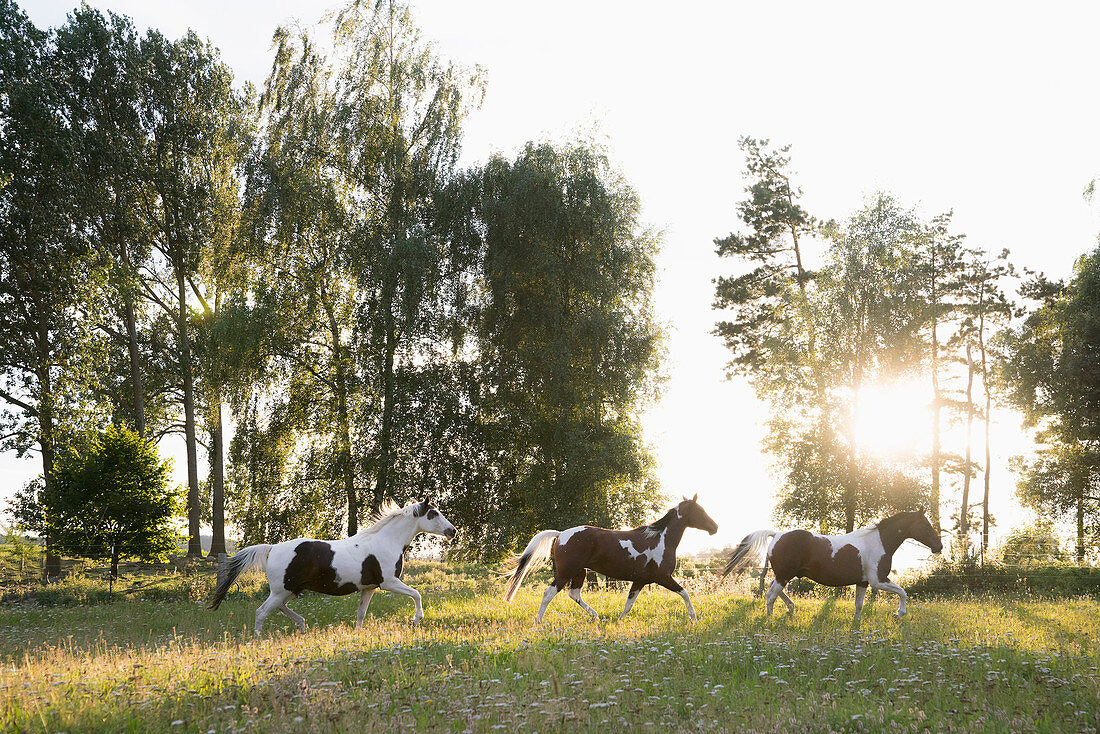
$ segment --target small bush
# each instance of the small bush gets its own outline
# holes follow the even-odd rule
[[[1013,566],[997,564],[974,565],[942,564],[926,574],[902,583],[909,593],[916,596],[952,596],[961,594],[988,595],[993,594],[1026,597],[1100,597],[1100,568],[1059,564],[1024,566]]]

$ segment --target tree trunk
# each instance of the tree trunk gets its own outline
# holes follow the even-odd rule
[[[212,398],[212,413],[210,468],[212,495],[212,538],[209,556],[215,558],[226,552],[224,526],[224,442],[221,395],[216,392]]]
[[[118,579],[118,569],[120,553],[120,549],[117,540],[112,546],[112,550],[110,570],[111,591],[113,591],[113,583]]]
[[[989,544],[990,516],[989,508],[991,459],[990,435],[991,429],[991,390],[989,385],[986,350],[984,342],[984,312],[980,318],[978,335],[981,361],[981,371],[985,401],[984,431],[983,518],[981,549],[981,556],[983,565]]]
[[[1078,564],[1083,564],[1085,559],[1085,497],[1085,487],[1081,487],[1081,491],[1078,496],[1076,512],[1076,559]]]
[[[334,309],[326,299],[324,304],[329,323],[335,369],[334,391],[337,405],[337,416],[338,474],[346,497],[348,517],[347,521],[348,535],[355,535],[358,531],[359,503],[354,479],[355,475],[350,445],[350,421],[348,405],[348,392],[347,367],[344,347],[341,341],[339,326],[336,321]],[[372,508],[377,511],[379,504]]]
[[[50,373],[49,325],[46,319],[45,310],[40,310],[37,339],[37,377],[39,385],[39,396],[38,417],[40,434],[39,438],[43,467],[43,482],[45,494],[49,495],[52,485],[52,474],[55,462],[55,435],[53,411],[52,377]],[[44,584],[61,576],[61,560],[50,538],[46,537],[46,552],[44,568]]]
[[[933,319],[932,328],[931,359],[931,372],[933,387],[933,413],[931,466],[932,478],[929,502],[929,519],[932,526],[937,530],[941,529],[940,514],[940,473],[942,460],[941,455],[941,433],[942,399],[938,375],[938,348],[937,325]]]
[[[961,562],[966,560],[969,546],[969,492],[971,476],[972,438],[972,427],[974,415],[974,404],[972,398],[972,388],[974,373],[974,366],[971,355],[971,348],[968,343],[966,350],[968,374],[966,393],[967,403],[967,422],[962,496],[960,510],[957,551]]]
[[[188,482],[187,504],[188,526],[188,556],[201,557],[199,490],[198,486],[196,422],[193,379],[188,328],[189,323],[184,272],[182,260],[174,263],[177,279],[179,306],[177,326],[179,332],[181,375],[183,383],[185,424],[185,440]]]
[[[389,486],[392,460],[392,430],[395,389],[394,369],[397,340],[392,316],[388,310],[386,342],[383,363],[383,410],[379,441],[379,462],[376,485],[376,504],[383,502],[391,490]]]
[[[144,439],[146,432],[146,427],[142,377],[134,301],[130,291],[127,288],[124,292],[124,318],[127,336],[127,346],[130,364],[130,375],[134,404],[134,412],[135,430]],[[121,257],[128,274],[130,271],[130,265],[125,240],[120,245]]]

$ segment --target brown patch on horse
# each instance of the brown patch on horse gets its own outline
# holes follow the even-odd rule
[[[374,555],[367,555],[362,564],[361,573],[361,586],[366,587],[378,586],[382,583],[383,576],[379,561]]]
[[[346,595],[358,590],[357,584],[349,582],[336,584],[336,571],[332,564],[335,554],[330,544],[323,541],[305,541],[295,546],[295,554],[288,565],[284,575],[284,588],[297,595],[306,590],[332,595]]]
[[[877,565],[878,580],[881,582],[886,582],[892,570],[892,553],[885,553],[880,559]]]
[[[796,577],[806,578],[828,586],[846,586],[864,581],[862,563],[858,549],[849,543],[834,552],[832,545],[828,539],[803,530],[796,530],[785,533],[777,539],[772,548],[770,562],[778,582],[784,584]]]

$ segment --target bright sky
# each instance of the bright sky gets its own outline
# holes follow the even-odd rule
[[[657,301],[660,317],[670,325],[668,383],[663,402],[647,416],[647,434],[655,447],[665,488],[673,495],[695,493],[721,527],[715,538],[689,531],[681,547],[688,551],[735,542],[749,531],[770,525],[775,481],[759,446],[763,413],[746,385],[722,378],[726,352],[713,335],[712,278],[730,268],[713,254],[712,240],[736,227],[734,204],[744,195],[737,136],[745,134],[790,144],[806,208],[819,218],[846,218],[868,194],[883,188],[928,214],[954,209],[956,230],[969,234],[969,244],[1011,249],[1014,262],[1064,278],[1076,257],[1096,245],[1100,216],[1080,195],[1089,180],[1100,175],[1100,97],[1096,96],[1098,3],[691,3],[674,9],[666,2],[423,0],[413,2],[414,18],[444,58],[487,68],[488,97],[466,126],[464,164],[475,164],[495,151],[511,155],[530,139],[561,139],[596,122],[616,163],[641,196],[646,221],[666,231]],[[323,12],[316,0],[95,0],[91,5],[131,16],[140,28],[152,26],[175,38],[189,27],[213,41],[240,79],[262,84],[270,65],[270,39],[276,26],[292,19],[311,26]],[[1027,443],[1010,418],[996,430],[1005,449],[994,461],[993,511],[1006,531],[1020,518],[1004,459]],[[23,6],[39,28],[60,25],[75,0],[33,0]],[[1,496],[37,472],[37,463],[0,456]]]

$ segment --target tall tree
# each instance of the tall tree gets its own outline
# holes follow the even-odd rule
[[[966,248],[961,251],[961,265],[957,307],[962,317],[958,331],[967,351],[968,383],[967,397],[968,423],[962,508],[969,507],[969,482],[972,474],[970,424],[977,412],[971,396],[971,386],[975,372],[980,375],[984,399],[984,409],[980,410],[984,428],[984,447],[982,513],[982,528],[980,550],[983,561],[988,550],[989,528],[991,520],[989,509],[991,467],[991,446],[990,439],[992,415],[993,391],[988,360],[988,336],[992,328],[1005,324],[1012,314],[1013,306],[1005,294],[1001,284],[1003,279],[1014,275],[1014,270],[1008,260],[1008,250],[1003,250],[994,258],[980,248]],[[959,533],[965,547],[967,543],[969,511],[960,511]],[[976,362],[970,357],[975,348],[979,354]]]
[[[861,503],[860,492],[869,489],[861,479],[863,459],[855,431],[863,389],[876,382],[888,382],[920,365],[921,344],[918,336],[924,315],[924,305],[919,293],[916,259],[923,228],[914,216],[889,196],[880,193],[842,227],[830,230],[830,246],[819,278],[815,312],[820,324],[821,362],[818,368],[825,376],[834,397],[842,406],[836,413],[842,423],[838,427],[844,441],[847,465],[843,502],[846,533],[854,529],[856,521],[876,512],[889,501],[887,497],[869,497]]]
[[[943,346],[951,337],[949,326],[956,318],[956,292],[959,286],[960,252],[963,236],[950,233],[952,211],[936,216],[926,228],[923,237],[917,241],[917,254],[921,279],[920,284],[927,310],[926,314],[928,335],[929,372],[933,391],[931,438],[931,484],[929,498],[929,520],[935,528],[941,527],[941,477],[946,458],[943,451],[942,440],[943,409],[949,402],[943,382],[944,364]]]
[[[360,442],[352,421],[363,399],[350,348],[358,290],[355,286],[351,232],[356,211],[344,176],[333,73],[308,37],[280,29],[276,34],[276,56],[260,102],[263,124],[259,148],[249,171],[246,226],[263,262],[255,288],[253,321],[266,324],[271,330],[255,335],[260,355],[274,361],[272,376],[285,386],[284,398],[264,412],[254,403],[251,424],[258,432],[249,439],[256,448],[263,442],[263,432],[310,431],[314,436],[314,462],[308,473],[314,478],[310,492],[334,490],[342,495],[348,534],[356,533],[361,512],[357,489],[359,474],[351,447]],[[269,428],[263,429],[262,411],[272,419]],[[290,462],[294,457],[282,451],[274,453]]]
[[[138,57],[138,39],[130,20],[110,13],[109,18],[86,6],[75,10],[57,33],[56,71],[66,82],[65,110],[78,136],[79,153],[71,162],[82,183],[81,208],[87,237],[108,274],[100,292],[83,307],[97,322],[101,330],[126,351],[128,362],[125,372],[126,395],[109,396],[122,412],[117,418],[133,424],[139,435],[146,436],[146,401],[142,341],[139,334],[142,303],[139,286],[140,269],[149,257],[149,229],[137,205],[144,181],[140,173],[145,140],[138,113],[142,81]]]
[[[5,446],[22,453],[35,447],[41,454],[45,487],[49,490],[61,432],[75,429],[74,411],[79,410],[84,379],[95,372],[80,360],[93,363],[98,353],[88,343],[87,323],[74,306],[82,301],[92,273],[85,241],[79,234],[82,184],[73,164],[78,148],[75,131],[64,113],[66,89],[55,62],[56,49],[48,34],[36,29],[12,0],[0,0],[0,345],[0,397],[8,407],[0,418],[0,434]],[[60,573],[59,559],[51,552],[47,561],[47,579]]]
[[[146,287],[146,295],[174,318],[179,383],[181,387],[188,483],[188,555],[199,556],[202,552],[199,536],[201,514],[197,457],[197,413],[191,306],[194,280],[203,266],[202,256],[208,245],[218,240],[223,208],[219,206],[219,166],[226,138],[233,138],[226,130],[238,125],[240,97],[232,88],[232,72],[221,62],[217,52],[192,32],[174,43],[152,30],[141,40],[141,63],[145,74],[140,114],[149,141],[143,169],[150,183],[150,194],[141,202],[146,216],[156,227],[152,243],[164,266],[146,270],[158,287]]]
[[[1098,510],[1096,488],[1099,464],[1094,458],[1100,453],[1100,377],[1095,366],[1100,364],[1100,248],[1078,259],[1071,280],[1065,284],[1050,281],[1039,274],[1023,284],[1021,295],[1037,304],[1019,328],[1000,334],[1001,348],[997,369],[1007,386],[1010,399],[1023,411],[1026,425],[1038,428],[1038,438],[1049,447],[1049,454],[1025,466],[1021,487],[1025,498],[1041,499],[1041,493],[1028,493],[1027,485],[1043,486],[1056,511],[1072,510],[1077,518],[1077,560],[1084,561],[1087,544],[1087,521],[1095,521]],[[1054,501],[1053,483],[1044,482],[1044,477],[1062,477],[1060,496],[1068,497],[1068,502]]]
[[[835,442],[831,440],[831,416],[823,374],[818,365],[817,325],[810,309],[816,273],[808,267],[807,245],[817,233],[817,221],[800,205],[801,191],[792,181],[790,146],[774,148],[766,141],[741,136],[738,143],[745,156],[746,198],[737,204],[736,211],[747,232],[735,232],[714,241],[718,256],[735,259],[744,272],[716,278],[714,308],[731,314],[733,319],[718,321],[714,333],[722,338],[733,357],[727,367],[729,376],[747,376],[759,396],[777,408],[770,426],[769,450],[789,457],[788,484],[797,484],[800,503],[818,510],[804,519],[814,522],[822,532],[829,530],[831,498],[838,486],[829,469],[835,466]]]
[[[422,40],[405,4],[391,0],[354,0],[335,17],[336,48],[347,57],[339,72],[340,136],[348,179],[368,202],[355,238],[360,243],[356,265],[361,293],[360,319],[369,325],[357,350],[382,403],[375,432],[373,510],[393,496],[394,443],[399,357],[403,349],[412,360],[417,341],[430,333],[433,315],[429,305],[443,260],[436,241],[429,234],[433,195],[443,187],[458,158],[462,124],[469,111],[480,104],[484,88],[481,69],[468,70],[439,59],[431,46]]]
[[[638,413],[655,391],[662,332],[653,319],[650,300],[658,235],[638,226],[638,197],[610,170],[604,156],[587,146],[529,145],[513,163],[496,157],[485,167],[479,211],[485,246],[484,265],[486,300],[477,335],[484,372],[480,404],[491,453],[497,457],[500,493],[492,520],[499,524],[503,548],[543,527],[566,527],[583,521],[615,526],[640,519],[657,498],[650,457],[642,442]]]

